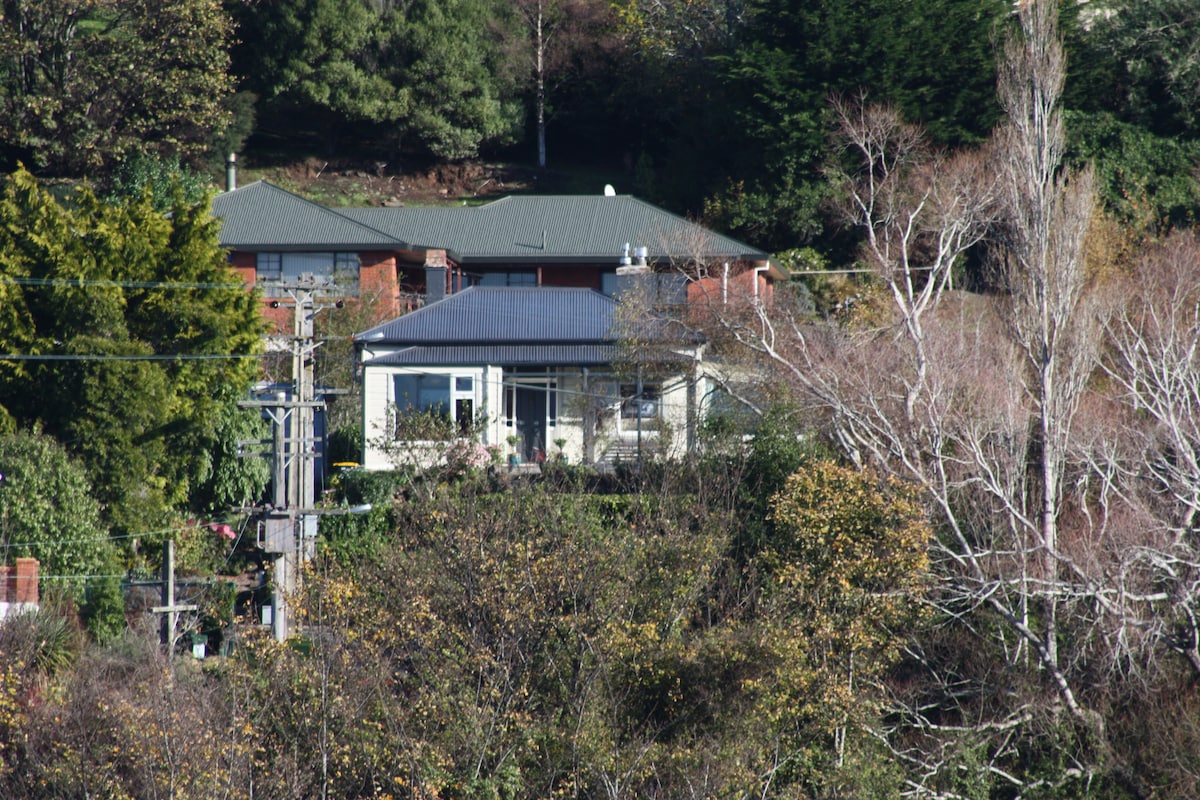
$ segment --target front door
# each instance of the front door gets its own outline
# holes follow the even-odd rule
[[[539,455],[544,457],[547,413],[547,387],[543,385],[528,386],[516,385],[515,390],[515,413],[516,433],[521,437],[522,457],[527,463],[538,460]]]

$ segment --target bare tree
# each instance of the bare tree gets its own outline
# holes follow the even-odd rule
[[[1200,255],[1200,242],[1191,234],[1178,234],[1150,251],[1121,289],[1126,301],[1107,323],[1108,350],[1102,366],[1112,385],[1121,415],[1107,447],[1090,452],[1091,475],[1116,501],[1139,512],[1145,529],[1157,533],[1155,542],[1140,541],[1125,551],[1123,575],[1131,577],[1122,596],[1143,635],[1182,654],[1196,674],[1200,674],[1200,544],[1197,540],[1197,518],[1200,514],[1200,277],[1194,268]]]
[[[849,168],[841,170],[848,220],[863,233],[862,260],[873,268],[891,301],[888,312],[831,326],[753,306],[750,316],[721,318],[726,336],[767,361],[824,415],[825,430],[850,458],[919,485],[939,530],[931,549],[940,580],[931,598],[942,618],[979,642],[1031,688],[1005,702],[982,705],[986,679],[913,648],[913,660],[946,688],[943,697],[897,711],[921,745],[908,748],[891,736],[898,756],[914,765],[913,794],[933,795],[942,769],[940,742],[966,732],[992,743],[990,772],[1023,790],[1027,779],[1002,767],[1013,739],[1032,722],[1034,709],[1053,718],[1059,708],[1098,741],[1104,742],[1103,725],[1082,695],[1088,648],[1122,626],[1105,571],[1117,562],[1122,527],[1114,519],[1090,517],[1084,488],[1066,479],[1082,472],[1070,447],[1078,410],[1087,397],[1099,338],[1083,247],[1093,209],[1091,171],[1070,172],[1062,166],[1063,133],[1058,108],[1064,66],[1053,2],[1029,2],[1018,7],[1019,31],[1006,46],[998,91],[1009,118],[986,150],[945,155],[926,149],[918,132],[891,111],[840,101],[835,107]],[[950,292],[955,261],[993,232],[1005,292],[1002,298]],[[1075,648],[1068,659],[1060,655],[1060,606],[1070,608]],[[1093,766],[1083,759],[1063,773],[1063,780],[1085,779]],[[1070,537],[1059,531],[1070,512]],[[1051,703],[1037,694],[1049,688]]]
[[[580,62],[587,59],[591,52],[603,46],[603,31],[607,23],[606,5],[588,0],[517,0],[515,8],[529,41],[523,46],[523,56],[528,58],[529,75],[533,90],[538,166],[543,169],[547,166],[546,135],[549,95],[555,86],[564,82],[580,68]]]
[[[894,106],[869,106],[861,96],[854,104],[839,99],[833,103],[841,140],[855,167],[848,172],[834,171],[831,176],[846,188],[847,198],[842,207],[847,221],[864,232],[863,260],[874,269],[888,289],[917,363],[917,376],[906,392],[905,412],[911,421],[928,369],[922,319],[952,281],[953,268],[962,254],[982,241],[995,206],[995,180],[983,167],[977,153],[965,152],[952,156],[930,151],[920,128],[904,122]]]
[[[1020,4],[1018,15],[1023,35],[1009,38],[1000,69],[997,94],[1008,117],[997,133],[996,154],[1002,177],[1004,217],[1000,257],[1009,300],[1008,320],[1013,337],[1026,362],[1037,425],[1030,462],[1037,482],[1032,488],[1040,502],[1036,549],[1040,552],[1040,579],[1054,583],[1057,572],[1058,522],[1061,505],[1061,483],[1072,422],[1094,362],[1098,338],[1091,314],[1081,307],[1085,286],[1084,241],[1094,208],[1094,181],[1090,167],[1074,174],[1062,166],[1065,135],[1059,106],[1065,75],[1065,59],[1057,30],[1057,4],[1037,0]],[[1057,667],[1056,592],[1042,593],[1043,648],[1048,665]]]

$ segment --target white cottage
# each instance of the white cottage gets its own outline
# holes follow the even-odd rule
[[[628,461],[647,454],[680,455],[693,445],[705,380],[700,369],[701,346],[662,346],[651,363],[643,363],[621,347],[614,332],[617,301],[592,289],[543,287],[473,287],[356,335],[363,380],[364,467],[383,470],[405,463],[427,463],[444,452],[447,438],[470,441],[529,463],[558,455],[576,463]],[[413,419],[436,425],[407,425]]]

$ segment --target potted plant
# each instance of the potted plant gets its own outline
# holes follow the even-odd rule
[[[521,458],[518,448],[522,438],[516,434],[510,434],[505,438],[511,450],[508,455],[508,463],[510,468],[520,464]]]

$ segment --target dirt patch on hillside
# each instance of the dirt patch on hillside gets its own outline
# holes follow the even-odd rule
[[[538,183],[538,177],[533,170],[517,166],[473,161],[438,165],[397,173],[391,171],[385,162],[377,162],[369,164],[329,161],[316,158],[309,158],[302,162],[250,172],[242,181],[262,178],[323,204],[334,206],[399,206],[442,205],[480,202],[511,194],[528,193]]]

